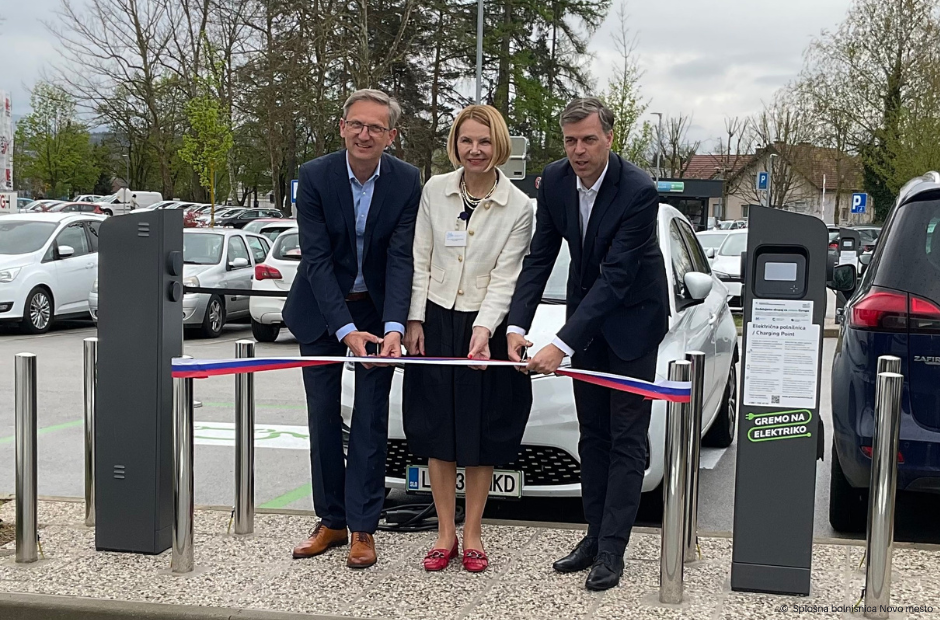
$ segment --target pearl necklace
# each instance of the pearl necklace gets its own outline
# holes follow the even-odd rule
[[[482,201],[490,197],[497,187],[499,178],[498,175],[496,181],[489,191],[483,197],[479,198],[472,196],[467,189],[464,177],[461,177],[460,188],[460,192],[463,199],[471,209],[475,209]]]

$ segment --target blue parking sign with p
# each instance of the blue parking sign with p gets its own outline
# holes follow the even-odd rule
[[[296,204],[298,184],[298,180],[291,180],[291,204]]]
[[[868,194],[866,193],[854,193],[852,196],[852,200],[851,213],[866,214]]]
[[[769,176],[768,172],[759,172],[757,176],[757,190],[761,191],[765,191],[768,189],[769,181]]]

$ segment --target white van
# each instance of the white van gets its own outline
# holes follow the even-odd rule
[[[138,191],[121,188],[115,193],[100,200],[95,203],[99,205],[102,212],[107,215],[118,215],[127,213],[137,208],[146,207],[157,203],[163,200],[162,194],[158,192]]]

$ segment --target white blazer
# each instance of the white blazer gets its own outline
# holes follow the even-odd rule
[[[514,290],[532,236],[533,210],[527,195],[519,189],[499,170],[497,186],[490,198],[480,203],[468,223],[459,219],[459,214],[465,210],[458,186],[463,173],[462,168],[453,172],[431,177],[424,186],[416,223],[414,243],[414,274],[409,320],[424,321],[427,300],[446,308],[466,312],[479,311],[473,325],[486,327],[492,335],[507,315]],[[445,244],[446,233],[466,230],[466,247]]]

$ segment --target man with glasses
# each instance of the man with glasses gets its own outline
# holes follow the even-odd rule
[[[395,357],[401,356],[401,341],[410,306],[413,271],[412,243],[421,190],[419,170],[383,152],[397,137],[395,125],[402,112],[398,103],[380,90],[358,90],[345,101],[339,130],[347,149],[305,163],[300,169],[296,203],[302,261],[283,310],[285,324],[299,341],[302,355],[332,356],[377,354]],[[357,364],[355,368],[355,399],[346,460],[344,464],[341,400],[342,365],[332,364],[303,369],[309,422],[314,508],[320,520],[309,539],[294,549],[293,558],[309,558],[348,543],[347,528],[353,535],[346,566],[359,569],[374,565],[377,559],[373,537],[383,505],[389,398],[393,367]]]

